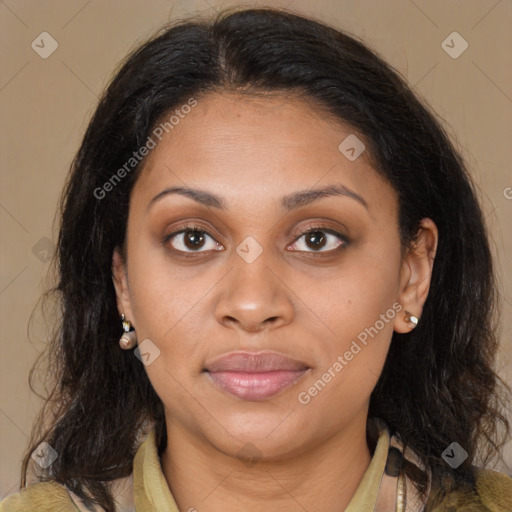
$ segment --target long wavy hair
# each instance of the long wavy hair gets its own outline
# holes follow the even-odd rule
[[[144,159],[102,198],[97,192],[146,142],[158,122],[192,98],[199,100],[211,92],[233,91],[249,95],[281,93],[312,102],[326,113],[364,136],[376,169],[398,193],[400,236],[404,249],[414,243],[420,219],[430,217],[439,229],[439,243],[428,296],[418,328],[407,334],[394,333],[386,363],[370,400],[369,416],[381,417],[399,438],[417,453],[436,481],[475,486],[474,464],[494,460],[510,430],[502,405],[508,388],[493,369],[497,345],[497,297],[488,236],[477,195],[462,158],[428,105],[414,94],[399,73],[356,38],[316,20],[271,8],[224,11],[213,19],[193,18],[166,26],[126,58],[102,96],[71,167],[58,212],[60,228],[54,265],[57,281],[44,297],[57,299],[58,318],[46,352],[51,380],[22,465],[22,487],[26,485],[31,452],[45,439],[58,453],[58,459],[38,478],[60,482],[91,504],[99,504],[108,512],[116,511],[109,482],[131,474],[138,433],[145,422],[154,423],[160,449],[167,443],[162,402],[153,389],[142,364],[117,344],[122,331],[112,279],[112,257],[115,247],[124,247],[130,195]],[[456,471],[444,462],[440,454],[455,440],[470,454]],[[425,477],[406,464],[404,470],[422,493],[427,489]],[[37,361],[29,376],[32,387]]]

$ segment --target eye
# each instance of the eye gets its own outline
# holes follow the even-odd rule
[[[201,227],[194,225],[185,225],[178,231],[166,236],[163,240],[164,244],[170,243],[173,249],[179,252],[204,252],[210,250],[219,250],[223,247],[217,242],[205,231]],[[211,241],[208,248],[208,238]]]
[[[320,253],[326,253],[338,250],[344,248],[349,244],[349,240],[345,236],[338,232],[329,228],[319,226],[309,228],[301,232],[295,240],[289,247],[300,252]],[[163,240],[164,245],[170,243],[173,250],[183,253],[191,253],[206,252],[210,250],[222,250],[222,245],[215,240],[210,234],[198,225],[189,224],[180,228],[180,230],[166,236]]]
[[[347,238],[334,230],[323,227],[312,227],[301,233],[290,247],[298,246],[297,250],[305,252],[330,252],[347,246],[349,242]],[[301,244],[300,241],[303,237],[304,239]]]

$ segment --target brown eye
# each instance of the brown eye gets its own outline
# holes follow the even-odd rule
[[[202,232],[198,231],[187,231],[183,233],[183,242],[186,247],[193,250],[200,248],[204,245],[205,238]]]
[[[323,232],[319,231],[314,231],[306,234],[305,237],[305,242],[307,246],[313,249],[320,249],[325,246],[327,238],[324,236]]]
[[[306,252],[327,252],[334,251],[339,248],[348,246],[349,241],[345,236],[333,230],[319,227],[317,228],[312,228],[302,233],[290,247],[294,248],[296,250]],[[299,242],[303,239],[303,243]],[[325,248],[327,250],[321,250]]]
[[[219,250],[222,246],[217,242],[213,238],[210,234],[196,226],[185,226],[179,231],[173,233],[167,236],[163,240],[164,244],[170,244],[173,249],[178,252],[188,253],[195,252],[205,252],[209,250]]]

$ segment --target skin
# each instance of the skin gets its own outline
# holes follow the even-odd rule
[[[150,153],[131,194],[127,233],[127,260],[116,250],[113,257],[113,276],[119,309],[136,329],[138,341],[150,339],[161,353],[145,370],[165,408],[168,446],[162,455],[162,470],[180,510],[221,511],[225,510],[338,512],[348,505],[372,457],[365,436],[369,399],[383,367],[393,332],[409,332],[414,326],[406,321],[405,309],[420,318],[428,292],[438,236],[434,222],[423,218],[416,246],[402,253],[399,236],[397,195],[393,188],[372,168],[366,151],[352,163],[337,147],[353,130],[320,114],[318,109],[288,95],[254,98],[215,93],[205,97]],[[312,369],[293,385],[264,401],[246,401],[229,395],[213,385],[202,370],[211,358],[237,350],[273,350],[304,362]],[[371,326],[395,304],[402,308],[307,405],[299,402],[298,393],[308,390],[366,328]],[[331,195],[289,211],[281,210],[280,198],[297,191],[339,183],[363,197],[367,207],[352,197]],[[208,207],[180,194],[167,195],[147,207],[156,195],[171,186],[198,187],[223,197],[227,209]],[[186,220],[202,228],[204,240],[195,246],[182,233],[162,244],[164,237],[180,230]],[[263,252],[250,264],[235,251],[248,236],[256,240]],[[326,239],[307,243],[307,237],[298,235],[301,228],[331,228],[350,239],[348,245],[335,235],[321,231]],[[259,460],[249,465],[242,456],[255,449]],[[185,250],[191,259],[178,255]]]

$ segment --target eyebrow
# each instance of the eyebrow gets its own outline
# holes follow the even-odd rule
[[[352,198],[369,210],[368,202],[361,196],[347,187],[341,184],[332,184],[322,188],[301,190],[287,195],[281,198],[281,209],[288,211],[301,207],[328,196],[342,196]],[[190,198],[199,203],[207,207],[211,207],[223,210],[227,210],[227,205],[224,199],[217,195],[203,189],[178,186],[165,189],[156,195],[149,203],[146,211],[148,211],[155,203],[172,194],[178,194]]]

